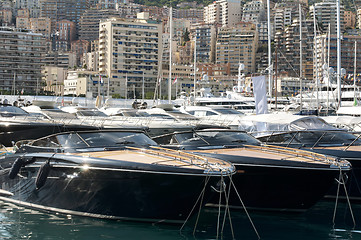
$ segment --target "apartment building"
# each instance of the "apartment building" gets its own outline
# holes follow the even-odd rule
[[[361,36],[344,35],[341,44],[341,67],[345,69],[347,74],[354,74],[355,52],[355,42],[357,42],[356,57],[356,73],[358,74],[360,73],[359,69],[361,68],[361,62],[358,60],[361,59]],[[322,65],[328,61],[328,58],[330,61],[329,67],[332,67],[336,73],[337,67],[337,58],[331,56],[337,56],[337,47],[336,49],[337,41],[337,35],[332,35],[328,38],[327,34],[317,36],[317,48],[318,50],[315,58],[317,58],[318,66],[319,79],[322,79],[322,74],[323,72]],[[330,52],[330,59],[327,54],[329,48]],[[330,49],[328,43],[330,41]],[[314,73],[316,70],[314,67]]]
[[[204,8],[204,15],[203,13],[204,22],[208,24],[221,24],[223,28],[224,27],[229,26],[234,26],[241,21],[241,12],[242,10],[241,5],[241,1],[237,0],[218,0],[205,7]]]
[[[189,65],[193,64],[194,60],[194,41],[189,41],[184,43],[184,45],[178,46],[177,47],[177,51],[176,51],[173,59],[172,62],[178,64]],[[163,63],[165,63],[165,65],[169,66],[168,63],[163,60]],[[169,56],[169,51],[168,54]]]
[[[162,46],[162,25],[156,21],[144,19],[125,20],[113,18],[108,20],[101,21],[100,25],[99,40],[99,71],[102,75],[107,76],[109,83],[110,94],[119,94],[123,97],[128,88],[135,89],[135,93],[137,97],[142,97],[144,88],[144,93],[150,92],[154,92],[158,74],[158,67],[161,60],[160,49]],[[126,82],[127,88],[125,89]]]
[[[314,10],[318,23],[325,29],[325,33],[327,30],[330,24],[330,28],[331,34],[336,34],[337,32],[337,20],[336,1],[328,0],[324,0],[323,2],[315,3],[314,5],[310,6],[310,14],[313,15]],[[342,4],[340,7],[340,21],[341,33],[344,29],[344,8]]]
[[[79,39],[90,41],[91,41],[95,40],[99,38],[99,26],[100,20],[102,20],[115,17],[120,16],[120,14],[117,10],[113,9],[86,9],[80,18],[79,29]]]
[[[192,25],[191,32],[193,36],[193,39],[196,39],[196,58],[197,62],[204,63],[214,63],[215,61],[215,51],[217,35],[217,29],[215,25],[214,24],[210,24],[198,23],[200,24],[196,24]]]
[[[42,60],[46,50],[45,38],[41,34],[33,33],[29,31],[6,27],[0,27],[0,91],[18,92],[22,91],[30,93],[34,93],[38,82],[41,78],[41,60]]]
[[[48,52],[43,60],[43,65],[57,66],[60,67],[66,68],[66,69],[75,67],[76,65],[76,54],[72,52]]]
[[[76,27],[74,22],[66,20],[61,20],[56,23],[55,32],[52,36],[52,50],[55,51],[64,51],[62,52],[70,51],[71,47],[71,42],[75,40],[76,38]]]
[[[4,25],[11,25],[12,23],[12,17],[13,15],[11,10],[9,9],[1,9],[0,12],[0,23],[2,23]]]
[[[219,96],[220,92],[225,92],[230,89],[233,85],[233,79],[229,78],[230,72],[230,64],[219,64],[201,63],[197,64],[196,79],[196,87],[199,91],[202,87],[206,87],[211,89],[214,95]],[[175,64],[172,68],[172,79],[177,78],[177,82],[172,85],[172,96],[178,95],[182,92],[190,96],[192,91],[194,91],[194,66],[186,64]],[[167,95],[168,87],[169,69],[163,69],[162,72],[163,79],[161,82],[162,86],[161,88],[162,92],[162,96]]]
[[[30,28],[33,32],[38,33],[42,33],[45,38],[50,39],[51,31],[51,19],[49,18],[30,18]]]
[[[203,19],[203,13],[204,13],[203,9],[195,8],[191,8],[187,9],[176,9],[175,13],[174,18],[189,19]]]
[[[250,2],[244,4],[243,9],[242,21],[245,22],[251,22],[256,24],[266,19],[266,11],[265,6],[263,2],[258,0],[254,0]]]
[[[171,37],[179,43],[177,44],[182,44],[182,39],[183,35],[186,30],[189,32],[190,32],[191,24],[191,20],[183,19],[173,19],[172,22],[172,30],[173,36]],[[169,33],[170,31],[169,25],[169,21],[165,19],[166,23],[164,26],[164,31],[165,33]]]
[[[347,28],[355,28],[356,24],[356,14],[351,11],[344,11],[344,27]]]
[[[89,8],[89,0],[42,0],[40,6],[40,17],[46,17],[51,18],[54,23],[58,22],[62,20],[66,20],[71,21],[75,23],[76,28],[77,32],[79,24],[81,15],[83,14],[85,10]],[[51,27],[55,28],[55,25]]]
[[[83,64],[83,58],[84,58],[86,53],[89,52],[90,48],[90,44],[88,41],[84,40],[77,40],[72,42],[71,43],[71,51],[75,53],[76,55],[76,62],[77,66],[82,66]]]
[[[216,64],[225,64],[230,63],[230,75],[237,75],[238,71],[239,63],[243,63],[245,66],[244,73],[255,73],[255,59],[256,53],[258,46],[258,33],[254,24],[250,23],[242,23],[235,27],[223,27],[218,30],[218,37],[216,45]]]
[[[277,66],[278,72],[287,72],[290,77],[300,77],[300,38],[299,29],[300,23],[298,19],[295,19],[291,25],[287,26],[283,32],[280,31],[275,34],[274,46],[277,47]],[[302,70],[303,68],[302,78],[313,79],[313,72],[306,72],[306,69],[310,66],[306,66],[309,64],[313,65],[313,44],[314,38],[313,27],[314,27],[312,19],[302,21]],[[274,52],[274,56],[272,56],[274,67],[275,65],[276,56]]]
[[[83,59],[83,65],[85,65],[87,70],[94,71],[98,72],[99,70],[99,52],[97,51],[95,52],[90,52],[86,53]]]
[[[29,18],[36,18],[40,16],[40,0],[14,0],[14,6],[15,10],[24,9],[28,9],[29,13]]]
[[[259,36],[259,41],[263,43],[266,43],[268,40],[268,22],[266,21],[261,21],[256,24],[257,31]],[[271,24],[271,40],[275,39],[274,38],[274,26],[275,25]]]
[[[131,3],[121,3],[120,5],[119,3],[117,10],[122,18],[136,18],[136,15],[141,12],[142,12],[143,6],[139,4]]]
[[[56,95],[60,96],[64,94],[64,81],[66,78],[68,70],[69,69],[61,67],[53,66],[43,66],[42,69],[42,79],[45,84],[44,88],[42,89],[46,92],[51,92],[55,94]]]

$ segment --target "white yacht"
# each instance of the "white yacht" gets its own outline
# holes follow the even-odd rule
[[[180,111],[183,112],[190,114],[200,119],[200,121],[204,124],[213,124],[223,126],[231,127],[236,126],[238,127],[238,125],[240,118],[245,114],[241,112],[231,108],[226,108],[223,106],[184,106],[180,108]]]

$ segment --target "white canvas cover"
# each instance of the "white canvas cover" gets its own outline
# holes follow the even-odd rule
[[[268,111],[267,102],[266,87],[265,76],[258,76],[256,77],[252,77],[253,85],[253,89],[256,107],[256,114],[266,114]]]

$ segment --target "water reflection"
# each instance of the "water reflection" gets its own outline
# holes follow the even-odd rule
[[[233,229],[230,226],[228,217],[224,220],[222,211],[220,216],[217,210],[208,208],[202,211],[193,237],[193,234],[196,218],[191,219],[180,233],[180,225],[171,225],[103,220],[81,217],[68,216],[59,214],[52,214],[24,208],[9,204],[0,201],[0,239],[39,239],[50,240],[75,239],[79,240],[106,239],[155,239],[159,240],[186,239],[218,239],[232,239],[234,234],[235,239],[257,239],[257,236],[245,213],[241,210],[231,212]],[[332,223],[334,203],[330,202],[321,202],[309,211],[305,213],[297,214],[263,213],[250,211],[252,219],[262,239],[276,240],[335,240],[343,239],[348,240],[361,239],[361,228],[359,224],[354,228],[346,205],[340,204],[337,210],[335,225]],[[357,224],[361,217],[361,205],[352,205]],[[217,229],[217,222],[220,217],[220,224]],[[225,222],[223,231],[221,231],[223,221]]]

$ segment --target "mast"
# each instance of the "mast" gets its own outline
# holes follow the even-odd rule
[[[302,110],[302,104],[303,106],[302,97],[302,79],[303,67],[302,62],[303,60],[302,55],[303,57],[302,50],[302,17],[301,4],[299,4],[299,17],[300,17],[299,21],[300,27],[299,26],[300,36],[300,76],[299,80],[300,88],[300,110]]]
[[[354,83],[354,102],[355,104],[357,100],[356,99],[356,75],[357,59],[357,55],[356,57],[357,51],[357,40],[355,40],[355,47],[354,56],[355,54],[354,59],[354,77],[353,81],[354,79],[353,85]]]
[[[127,85],[128,81],[127,77],[127,73],[126,72],[125,83],[125,100],[127,100]]]
[[[271,46],[271,29],[270,10],[270,0],[267,0],[267,19],[268,37],[268,89],[270,99],[272,96],[272,75],[273,69],[272,65]]]
[[[169,35],[170,33],[169,42],[169,72],[168,89],[168,98],[170,104],[171,102],[171,87],[172,81],[171,83],[172,75],[172,31],[172,7],[170,7],[169,27]]]
[[[317,42],[317,38],[316,21],[315,8],[313,8],[314,26],[314,52],[315,64],[316,68],[315,70],[316,76],[315,81],[316,79],[316,106],[318,110],[319,104],[319,88],[318,81],[319,83],[318,74],[318,53]]]
[[[15,97],[15,82],[16,76],[16,72],[14,72],[13,86],[13,94]]]
[[[340,0],[336,0],[337,14],[337,86],[338,94],[337,92],[338,102],[338,108],[341,107],[341,40],[340,21]]]
[[[277,80],[278,72],[278,46],[276,46],[275,51],[275,79],[274,77],[275,81],[275,94],[274,92],[275,100],[275,104],[274,111],[277,111],[277,84],[278,78]]]
[[[327,71],[328,80],[327,87],[327,113],[328,115],[329,105],[329,96],[330,80],[330,76],[331,78],[330,71],[330,51],[331,35],[331,26],[329,22],[328,31],[328,48],[327,52],[328,50],[327,57],[328,55],[327,62],[327,68],[328,66]]]
[[[194,106],[196,103],[196,39],[197,39],[195,35],[194,44]]]
[[[145,90],[144,92],[145,84],[144,76],[144,72],[143,70],[142,84],[142,102],[144,102],[145,98]]]
[[[110,95],[110,78],[108,75],[107,88],[107,99],[109,99]]]

